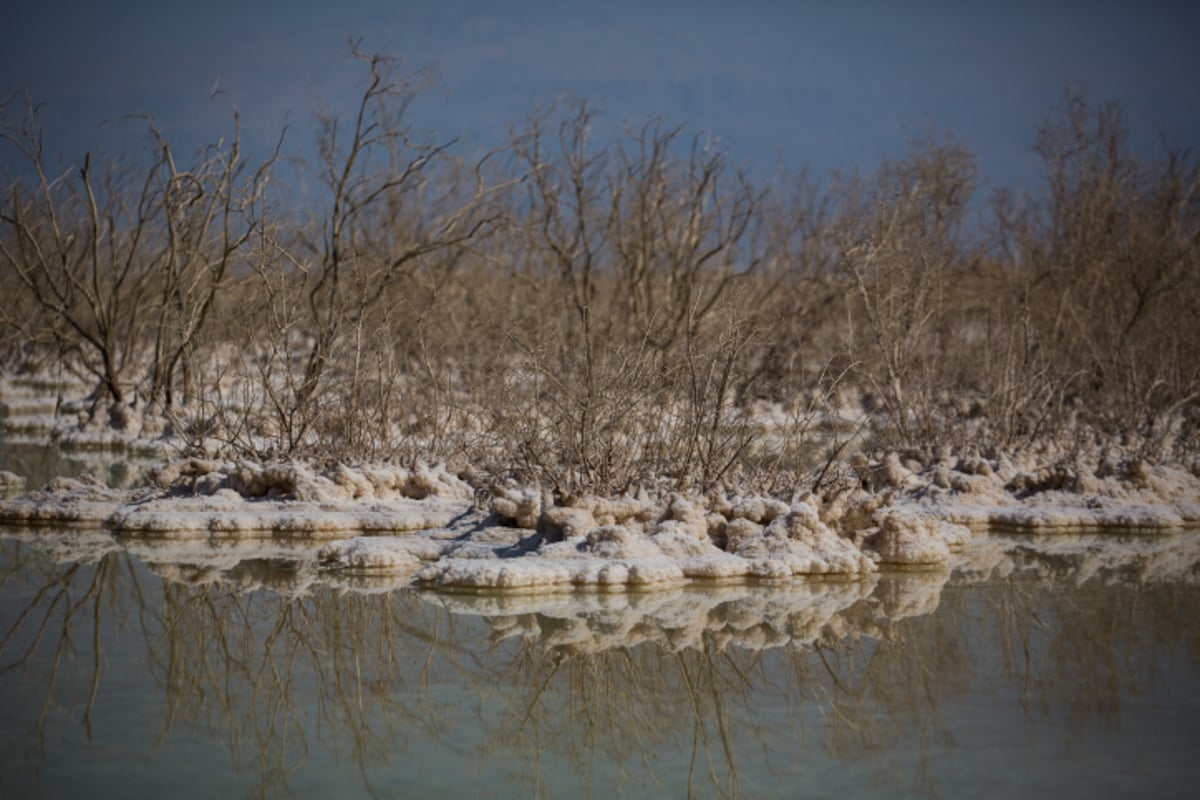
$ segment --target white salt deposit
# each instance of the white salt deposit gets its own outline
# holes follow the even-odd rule
[[[18,491],[24,488],[26,483],[25,478],[12,472],[4,470],[0,470],[0,491]]]
[[[881,564],[910,565],[933,564],[946,564],[949,560],[951,547],[961,546],[971,535],[971,531],[963,526],[911,511],[902,511],[893,509],[877,514],[879,530],[866,539],[866,545],[878,558]]]
[[[1181,528],[1198,520],[1196,516],[1186,517],[1182,509],[1171,506],[1146,506],[1130,505],[1113,508],[1022,506],[992,510],[988,515],[988,523],[993,527],[1037,530],[1043,532],[1049,532],[1076,529],[1112,529],[1125,531],[1134,530],[1154,532]]]
[[[1039,466],[1038,454],[1009,458],[956,457],[942,450],[932,453],[888,453],[873,461],[861,455],[852,460],[856,483],[832,488],[825,497],[795,494],[791,499],[714,492],[707,496],[576,497],[558,501],[538,487],[492,483],[482,492],[490,501],[490,514],[480,507],[480,493],[442,466],[268,464],[197,458],[166,464],[154,472],[154,487],[120,492],[90,479],[57,479],[42,490],[0,503],[0,524],[100,529],[123,540],[311,542],[305,558],[344,573],[394,573],[430,587],[540,591],[575,587],[646,588],[706,580],[788,579],[814,575],[865,576],[884,566],[954,566],[988,529],[1052,532],[1092,530],[1159,532],[1200,526],[1200,471],[1117,457],[1111,451],[1071,461],[1055,455]],[[200,566],[222,575],[229,566]]]
[[[345,567],[357,570],[385,570],[392,573],[414,572],[421,564],[421,560],[414,552],[401,546],[393,537],[383,538],[360,538],[329,543],[321,548],[317,554],[321,565]]]

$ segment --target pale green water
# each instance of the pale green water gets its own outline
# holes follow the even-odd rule
[[[428,595],[333,582],[294,596],[298,573],[279,564],[242,564],[217,584],[173,583],[127,552],[114,549],[91,564],[53,563],[29,539],[0,539],[0,797],[456,796],[580,796],[977,797],[1192,796],[1200,768],[1200,594],[1191,583],[1007,579],[967,584],[935,574],[886,575],[876,584],[804,584],[614,597],[483,599]]]

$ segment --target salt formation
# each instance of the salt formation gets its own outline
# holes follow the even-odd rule
[[[1003,526],[1045,530],[1098,527],[1156,531],[1185,527],[1200,521],[1200,483],[1192,473],[1165,466],[1137,465],[1100,477],[1095,471],[1039,468],[1005,459],[958,458],[943,451],[923,460],[890,452],[875,462],[860,456],[853,462],[860,484],[823,497],[807,495],[788,503],[777,498],[716,494],[701,498],[673,494],[661,499],[576,497],[558,505],[536,487],[491,486],[493,516],[454,538],[430,531],[384,541],[329,545],[322,556],[328,565],[361,570],[413,570],[415,558],[424,564],[412,573],[417,583],[440,588],[520,590],[530,591],[576,587],[641,588],[704,580],[785,579],[808,575],[869,575],[883,565],[945,567],[973,538],[972,529]]]
[[[340,541],[324,545],[318,553],[321,564],[347,567],[358,570],[371,570],[384,569],[390,572],[412,572],[420,566],[420,559],[413,552],[402,547],[397,547],[391,542],[378,538],[359,538],[346,541]]]
[[[444,527],[464,512],[462,498],[470,496],[470,488],[442,468],[421,466],[411,470],[384,466],[355,469],[341,465],[321,472],[302,464],[257,465],[193,460],[160,468],[154,476],[159,487],[126,492],[109,489],[91,478],[54,480],[43,489],[0,505],[0,522],[21,525],[74,525],[103,527],[125,535],[174,536],[200,533],[230,536],[309,537],[332,538],[350,532],[423,530]]]
[[[700,581],[790,580],[805,576],[870,576],[891,565],[939,570],[956,564],[984,530],[1165,532],[1200,525],[1200,459],[1190,467],[1155,463],[1145,456],[1082,446],[1068,456],[1049,447],[1042,452],[954,455],[948,448],[854,456],[846,479],[832,483],[819,494],[798,493],[787,499],[715,490],[707,495],[555,496],[539,487],[473,478],[474,486],[442,466],[273,463],[193,458],[164,464],[152,473],[152,486],[121,492],[90,478],[54,480],[40,491],[0,502],[0,525],[100,530],[122,542],[195,540],[209,544],[243,540],[309,544],[304,556],[314,569],[346,575],[393,575],[429,587],[475,590],[639,589]]]
[[[24,488],[26,483],[23,477],[11,472],[4,470],[0,470],[0,494],[18,492]]]
[[[157,484],[176,494],[212,495],[224,490],[230,490],[245,499],[287,499],[304,502],[329,503],[351,500],[391,500],[402,498],[421,500],[432,497],[463,500],[473,496],[470,487],[441,466],[429,467],[423,464],[411,469],[387,465],[371,465],[356,467],[339,465],[319,471],[303,463],[291,462],[261,465],[245,461],[236,462],[194,459],[171,463],[157,470],[152,477]]]
[[[98,404],[93,407],[85,401],[65,401],[60,393],[56,396],[24,387],[0,384],[0,430],[10,436],[17,435],[53,441],[58,447],[68,450],[126,452],[133,452],[161,458],[166,454],[167,444],[180,444],[173,440],[171,423],[158,410],[136,407],[129,403]]]
[[[123,504],[138,500],[142,496],[108,488],[92,477],[86,475],[78,479],[56,478],[40,490],[0,503],[0,524],[23,526],[29,525],[107,527],[110,519]]]
[[[0,430],[10,434],[16,432],[28,432],[47,433],[53,430],[56,422],[55,415],[59,405],[58,399],[53,395],[45,391],[39,391],[37,387],[15,381],[8,375],[0,374]]]
[[[526,589],[569,586],[641,587],[704,579],[788,578],[798,575],[873,573],[875,566],[871,558],[820,521],[817,509],[802,501],[793,506],[771,498],[711,498],[706,506],[673,493],[663,505],[628,497],[615,500],[584,497],[571,506],[546,508],[535,521],[530,513],[519,518],[512,514],[514,492],[500,498],[505,518],[539,531],[537,548],[505,558],[469,558],[451,553],[416,573],[416,581],[440,587]],[[530,506],[537,493],[527,489],[522,495]]]
[[[961,546],[970,536],[970,531],[962,526],[911,513],[889,512],[880,515],[878,531],[868,538],[868,545],[878,557],[881,563],[903,565],[942,564],[949,560],[951,543]]]

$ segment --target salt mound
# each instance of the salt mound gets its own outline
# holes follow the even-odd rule
[[[659,558],[665,555],[651,539],[624,526],[618,525],[611,525],[597,528],[589,532],[579,548],[580,552],[600,558],[615,559]]]
[[[357,570],[386,570],[391,573],[413,571],[420,567],[421,561],[411,550],[401,547],[391,538],[358,538],[328,543],[318,551],[318,560],[322,566],[346,567]]]
[[[0,524],[16,526],[73,525],[105,527],[122,503],[141,496],[107,488],[93,477],[85,475],[77,479],[55,478],[41,490],[0,502]]]
[[[879,531],[866,539],[866,547],[878,556],[880,563],[900,565],[945,564],[950,560],[950,546],[960,546],[971,536],[970,529],[925,515],[894,510],[878,515]]]
[[[111,514],[108,524],[121,534],[140,536],[177,536],[197,533],[232,537],[319,538],[344,537],[346,532],[400,532],[445,528],[466,511],[461,503],[437,500],[396,500],[371,503],[319,503],[299,501],[248,501],[232,490],[224,489],[209,497],[197,498],[161,498],[120,507]]]
[[[780,575],[823,574],[837,573],[850,574],[874,571],[875,567],[871,560],[850,541],[840,537],[821,521],[815,509],[802,502],[785,516],[775,518],[765,526],[756,525],[750,518],[735,519],[726,528],[727,551],[744,559],[757,562]]]
[[[464,500],[472,498],[472,490],[467,484],[440,465],[432,467],[419,463],[413,470],[391,465],[336,466],[319,471],[302,462],[285,462],[262,465],[244,461],[234,463],[195,458],[168,464],[153,471],[153,479],[173,494],[194,495],[212,495],[227,488],[248,499],[289,499],[322,503],[329,503],[352,500],[378,500],[439,498]]]
[[[21,488],[25,485],[25,478],[9,471],[4,470],[0,470],[0,489]]]
[[[1200,524],[1200,481],[1192,471],[1104,453],[1064,460],[1060,453],[955,458],[945,448],[932,452],[887,452],[876,461],[854,458],[855,479],[839,483],[824,496],[792,494],[792,499],[732,494],[560,498],[561,505],[539,487],[491,484],[477,492],[442,466],[267,464],[199,459],[171,462],[155,472],[157,488],[133,492],[112,490],[91,479],[53,481],[42,491],[0,503],[0,524],[99,527],[119,537],[158,540],[246,540],[310,542],[337,539],[311,558],[339,571],[395,572],[427,585],[466,588],[655,587],[696,580],[788,579],[808,575],[869,575],[881,565],[958,565],[958,551],[972,535],[966,526],[1051,531],[1097,528],[1158,532]],[[491,515],[481,510],[483,495],[490,497]],[[363,534],[390,534],[366,540]]]
[[[996,528],[1026,529],[1047,532],[1077,529],[1111,529],[1123,531],[1158,532],[1182,528],[1189,522],[1175,507],[1131,506],[1112,508],[1019,506],[993,510],[989,515],[989,523]]]
[[[497,486],[492,488],[493,494],[491,502],[494,513],[503,521],[521,528],[532,529],[536,528],[542,512],[542,501],[541,492],[534,488],[510,488]]]

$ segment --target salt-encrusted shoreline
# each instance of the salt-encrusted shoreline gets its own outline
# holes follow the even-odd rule
[[[826,495],[800,494],[789,499],[728,494],[557,498],[530,486],[493,485],[483,494],[443,467],[375,465],[315,467],[301,463],[262,464],[194,459],[167,464],[155,471],[153,486],[121,492],[88,480],[57,479],[40,491],[0,502],[0,525],[105,530],[121,542],[165,540],[308,542],[322,545],[309,555],[321,569],[396,575],[416,584],[446,589],[538,591],[574,587],[637,589],[701,581],[776,580],[802,576],[866,576],[885,566],[947,566],[970,541],[997,529],[1037,532],[1097,531],[1159,533],[1200,526],[1200,477],[1181,467],[1134,462],[1100,475],[1082,463],[1036,472],[1019,471],[1013,464],[943,455],[927,467],[893,453],[876,460],[855,459],[856,484]]]

